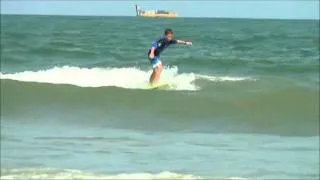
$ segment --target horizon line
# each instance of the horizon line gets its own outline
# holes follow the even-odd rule
[[[222,17],[216,16],[218,17],[209,16],[211,17],[199,16],[178,16],[174,18],[170,18],[152,17],[141,17],[134,15],[105,15],[87,14],[33,14],[29,13],[31,14],[7,13],[0,13],[1,17],[3,15],[7,15],[26,16],[63,16],[82,17],[134,17],[150,19],[168,19],[187,18],[196,18],[223,19],[243,19],[262,20],[306,20],[319,21],[320,19],[316,19],[298,18],[294,19],[288,18],[268,18],[250,17]]]

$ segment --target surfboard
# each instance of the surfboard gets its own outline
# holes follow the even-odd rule
[[[169,89],[170,87],[170,85],[168,83],[164,82],[160,83],[159,83],[151,85],[149,85],[151,84],[147,85],[146,89],[154,90],[159,89]]]

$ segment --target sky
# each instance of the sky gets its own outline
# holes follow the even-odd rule
[[[80,0],[6,0],[1,0],[1,14],[30,14],[53,15],[85,15],[108,16],[135,16],[135,10],[134,5],[137,4],[142,8],[146,10],[156,9],[173,11],[178,13],[180,17],[201,17],[246,18],[280,19],[319,19],[319,0],[305,0],[301,1],[297,0],[224,0],[220,1],[216,0],[208,1],[186,1],[160,0],[124,1],[100,0],[96,1]]]

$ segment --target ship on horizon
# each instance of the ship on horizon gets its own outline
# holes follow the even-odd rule
[[[146,11],[142,9],[136,4],[135,6],[136,10],[136,16],[149,17],[158,17],[171,18],[175,18],[179,15],[176,13],[163,10],[150,10]]]

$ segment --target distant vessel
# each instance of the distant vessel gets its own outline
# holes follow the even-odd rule
[[[170,12],[163,10],[152,10],[146,11],[139,8],[137,4],[135,5],[136,9],[136,14],[137,16],[150,17],[157,17],[174,18],[178,16],[178,14],[176,13]]]

